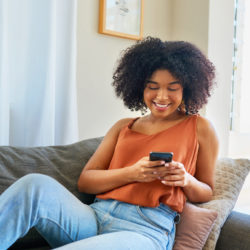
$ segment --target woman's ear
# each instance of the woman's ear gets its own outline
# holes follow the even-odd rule
[[[181,102],[181,103],[178,108],[179,111],[183,113],[186,113],[187,115],[187,112],[185,102],[183,98]]]

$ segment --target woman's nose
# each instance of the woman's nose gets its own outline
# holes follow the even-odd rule
[[[157,99],[160,100],[164,100],[168,99],[168,91],[165,89],[159,89],[157,93]]]

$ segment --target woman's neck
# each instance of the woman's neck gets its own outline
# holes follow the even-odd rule
[[[183,112],[177,111],[176,112],[166,117],[156,117],[152,115],[154,114],[150,113],[149,115],[145,116],[145,120],[149,120],[147,121],[154,123],[159,122],[163,122],[170,121],[168,122],[175,121],[182,119],[186,116]]]

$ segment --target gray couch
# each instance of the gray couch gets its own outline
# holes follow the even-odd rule
[[[10,185],[19,178],[29,173],[40,173],[48,175],[54,178],[64,185],[69,190],[83,202],[88,204],[92,202],[94,198],[94,195],[84,194],[78,192],[76,183],[82,169],[85,164],[96,149],[102,138],[95,138],[78,142],[74,144],[63,146],[38,147],[28,148],[0,146],[0,194]],[[250,215],[248,215],[233,211],[229,216],[222,228],[220,236],[216,246],[216,250],[245,250],[250,249]],[[25,237],[18,240],[10,249],[49,249],[49,248],[45,240],[33,229]]]

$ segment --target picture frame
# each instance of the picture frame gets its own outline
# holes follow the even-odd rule
[[[143,36],[143,16],[144,0],[99,0],[99,33],[124,38],[137,40],[141,40]]]

